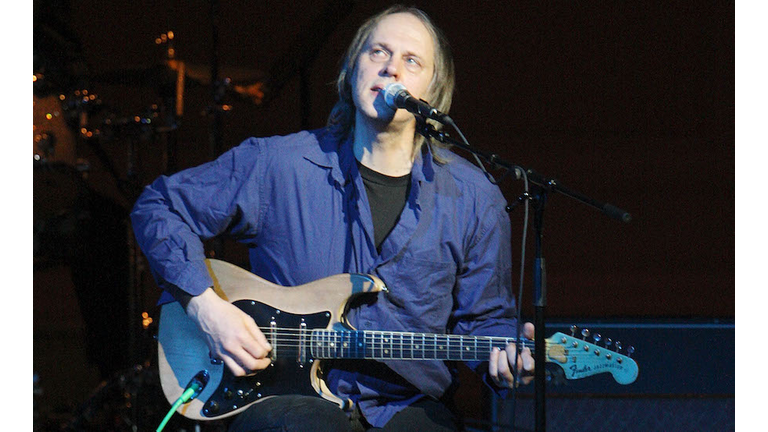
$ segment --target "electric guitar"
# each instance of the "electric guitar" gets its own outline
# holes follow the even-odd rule
[[[171,404],[181,396],[190,380],[202,371],[206,370],[209,380],[198,396],[178,409],[179,413],[193,420],[214,420],[234,415],[269,396],[288,394],[318,395],[336,403],[343,409],[350,409],[351,402],[340,398],[330,392],[323,380],[321,360],[331,359],[420,360],[443,360],[450,361],[487,360],[493,347],[503,348],[516,338],[450,335],[401,332],[355,330],[345,320],[346,312],[354,298],[387,290],[382,281],[375,276],[360,274],[340,274],[295,287],[286,288],[269,282],[241,268],[219,260],[210,259],[205,261],[213,279],[215,292],[253,317],[271,345],[271,366],[252,375],[236,378],[220,360],[212,359],[202,333],[177,302],[163,305],[160,314],[158,337],[158,363],[162,390]],[[546,341],[547,360],[563,368],[566,379],[578,379],[604,372],[611,373],[618,383],[629,384],[638,376],[638,365],[629,357],[561,333],[556,333]],[[523,340],[524,344],[533,350],[533,340]]]

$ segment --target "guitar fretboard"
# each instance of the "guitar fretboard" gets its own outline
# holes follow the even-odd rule
[[[477,336],[448,335],[402,332],[370,331],[349,331],[313,330],[311,336],[311,354],[314,358],[325,359],[371,359],[414,360],[447,360],[460,361],[487,360],[489,354],[495,346],[502,350],[507,344],[515,342],[515,338],[508,338]],[[527,341],[526,346],[532,345],[532,341]]]

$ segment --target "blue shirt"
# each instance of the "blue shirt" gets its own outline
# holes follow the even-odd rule
[[[514,299],[511,294],[510,224],[502,194],[475,166],[443,149],[436,149],[448,163],[434,163],[429,145],[424,145],[412,168],[410,193],[399,220],[382,244],[380,253],[376,250],[370,208],[349,139],[339,139],[323,129],[278,137],[249,139],[212,162],[168,176],[162,176],[144,190],[131,215],[135,235],[160,286],[166,290],[160,302],[173,300],[169,293],[178,288],[196,296],[213,284],[204,263],[205,256],[201,240],[225,233],[248,245],[251,269],[256,275],[283,286],[296,286],[338,273],[370,273],[382,279],[390,291],[378,294],[378,300],[352,311],[350,321],[357,329],[462,334],[510,337],[515,334]],[[384,363],[408,382],[364,374],[364,370],[332,370],[327,377],[330,389],[357,402],[370,424],[380,427],[402,408],[425,395],[437,398],[444,394],[455,379],[443,361],[388,361]],[[482,374],[487,372],[486,361],[469,364]]]

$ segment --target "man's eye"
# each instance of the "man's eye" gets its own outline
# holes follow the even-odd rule
[[[377,59],[383,59],[387,57],[387,53],[384,50],[380,49],[373,49],[370,54],[372,58]]]
[[[405,63],[408,67],[412,69],[417,69],[422,67],[421,63],[415,58],[410,57],[405,59]]]

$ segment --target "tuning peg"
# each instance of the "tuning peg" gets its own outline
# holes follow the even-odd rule
[[[615,342],[616,352],[618,352],[622,349],[622,345],[620,341],[616,340],[618,341]]]
[[[590,331],[588,329],[584,329],[581,331],[582,339],[584,340],[590,335]]]
[[[578,328],[576,325],[572,325],[570,328],[571,333],[572,337],[575,337],[575,333],[577,332]]]
[[[597,345],[602,338],[601,334],[597,333],[593,335],[593,339],[596,345]]]
[[[613,342],[611,338],[606,338],[605,343],[606,348],[610,348]]]
[[[634,352],[635,352],[635,348],[633,346],[629,346],[627,349],[627,356],[630,357],[631,357]]]

